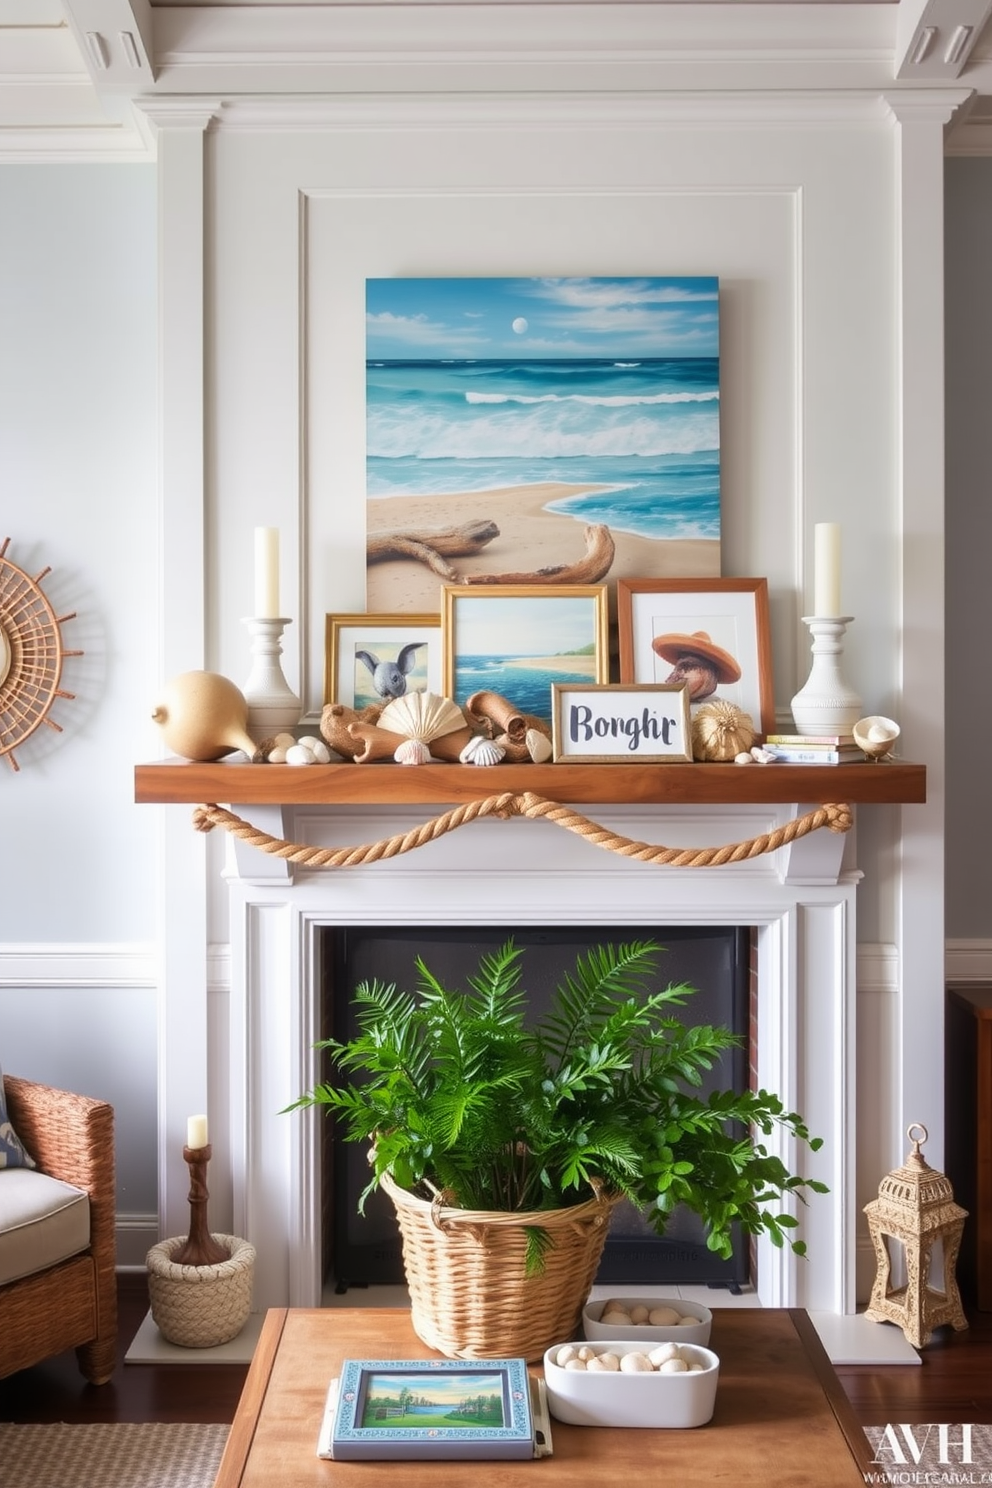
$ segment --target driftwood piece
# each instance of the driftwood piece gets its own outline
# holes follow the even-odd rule
[[[612,566],[615,554],[615,543],[608,527],[602,524],[589,524],[584,528],[585,557],[573,564],[550,565],[534,571],[459,574],[447,559],[476,555],[500,533],[497,525],[491,520],[478,519],[455,527],[432,529],[371,532],[366,543],[368,564],[407,558],[423,563],[446,582],[473,585],[516,584],[520,585],[591,584],[603,580]]]
[[[478,519],[453,527],[412,531],[370,532],[367,543],[367,560],[369,564],[396,559],[408,558],[425,563],[431,570],[449,582],[458,582],[458,574],[445,559],[450,557],[469,556],[477,554],[500,533],[497,525],[491,520]]]
[[[589,524],[584,529],[586,552],[584,558],[573,564],[548,566],[531,572],[476,573],[464,575],[460,582],[467,585],[515,584],[519,585],[592,584],[604,579],[612,566],[615,554],[615,543],[608,527],[602,524]]]

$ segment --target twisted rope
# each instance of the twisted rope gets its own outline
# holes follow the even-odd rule
[[[768,832],[742,842],[708,848],[672,848],[635,841],[604,828],[573,809],[528,792],[518,794],[507,792],[453,808],[409,831],[370,844],[332,849],[289,843],[261,831],[233,813],[214,804],[197,806],[193,814],[193,824],[197,831],[208,832],[218,826],[261,851],[309,868],[343,868],[387,859],[418,848],[480,817],[504,819],[516,816],[548,820],[600,848],[638,861],[681,868],[720,866],[747,860],[774,851],[822,827],[844,834],[853,826],[853,814],[848,804],[825,804]]]

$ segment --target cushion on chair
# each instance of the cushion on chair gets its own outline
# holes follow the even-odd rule
[[[0,1171],[0,1285],[48,1268],[85,1249],[90,1241],[90,1209],[88,1195],[83,1191],[45,1174],[23,1168]]]
[[[22,1167],[35,1169],[35,1161],[27,1151],[10,1122],[5,1096],[2,1067],[0,1070],[0,1169]]]

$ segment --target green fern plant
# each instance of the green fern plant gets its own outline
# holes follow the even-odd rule
[[[443,1190],[448,1202],[466,1209],[531,1212],[583,1203],[595,1183],[634,1202],[660,1234],[676,1205],[687,1204],[704,1221],[709,1249],[729,1257],[733,1224],[804,1254],[787,1198],[826,1190],[822,1183],[794,1175],[762,1141],[778,1126],[815,1152],[822,1143],[770,1091],[700,1091],[703,1076],[722,1052],[739,1042],[726,1028],[682,1023],[677,1014],[696,990],[685,984],[649,991],[661,947],[649,941],[595,947],[582,955],[555,991],[549,1010],[537,1026],[527,1025],[520,950],[511,941],[483,957],[464,991],[445,988],[419,958],[415,991],[367,981],[355,991],[358,1034],[348,1042],[320,1041],[338,1075],[301,1096],[288,1110],[324,1105],[343,1122],[346,1138],[371,1145],[372,1174],[359,1206],[387,1172],[398,1186],[426,1197]],[[539,1270],[548,1235],[534,1224],[529,1235],[529,1268]]]

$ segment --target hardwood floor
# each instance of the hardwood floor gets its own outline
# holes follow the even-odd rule
[[[148,1309],[147,1286],[144,1274],[122,1274],[119,1279],[120,1337],[117,1369],[111,1383],[98,1388],[83,1381],[72,1352],[0,1381],[0,1422],[174,1421],[227,1423],[232,1420],[248,1367],[238,1365],[124,1365],[124,1356]],[[969,1312],[970,1329],[960,1333],[942,1328],[922,1355],[921,1367],[837,1367],[838,1375],[862,1425],[934,1422],[992,1424],[992,1313]]]

